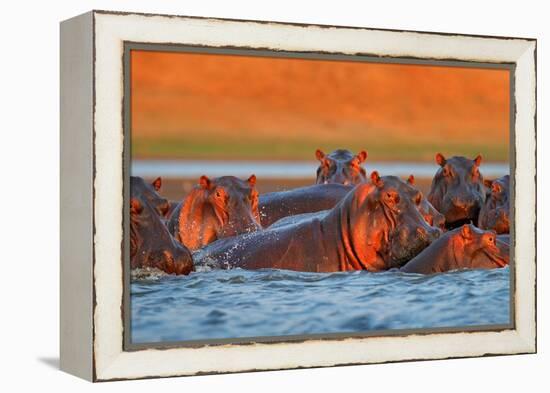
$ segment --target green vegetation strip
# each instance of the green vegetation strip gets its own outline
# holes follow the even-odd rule
[[[346,148],[355,152],[365,148],[369,154],[369,160],[378,161],[433,161],[435,153],[440,152],[446,155],[463,155],[469,157],[474,157],[481,153],[486,161],[508,161],[508,144],[498,143],[490,145],[471,142],[458,143],[454,142],[440,143],[411,143],[400,141],[383,142],[378,139],[374,140],[363,139],[358,141],[335,143],[317,142],[313,140],[303,140],[288,142],[283,142],[275,140],[226,140],[205,137],[204,139],[195,138],[188,140],[184,138],[133,138],[132,143],[132,157],[136,159],[198,159],[243,160],[311,160],[315,157],[314,152],[318,148],[328,152],[338,148]]]

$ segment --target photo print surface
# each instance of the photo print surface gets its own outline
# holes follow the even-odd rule
[[[263,341],[462,330],[494,330],[510,326],[512,320],[510,234],[513,223],[510,216],[511,168],[513,157],[510,147],[513,70],[508,65],[371,59],[366,57],[272,53],[263,51],[210,50],[141,45],[126,50],[125,88],[128,171],[127,224],[126,228],[127,320],[130,343],[138,345]]]

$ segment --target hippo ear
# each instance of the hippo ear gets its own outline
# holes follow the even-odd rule
[[[206,176],[204,175],[200,177],[199,181],[199,185],[204,189],[210,189],[211,185],[211,180]]]
[[[377,171],[373,171],[371,174],[370,179],[371,177],[371,183],[376,186],[380,188],[383,184],[383,182],[382,182],[378,172]]]
[[[254,187],[256,183],[256,177],[253,173],[247,180],[250,186]]]
[[[471,228],[469,224],[466,224],[462,226],[461,233],[463,238],[466,239],[470,240],[472,237],[472,232]]]
[[[316,157],[319,161],[323,162],[323,161],[325,157],[325,153],[323,152],[319,149],[317,149],[315,153]]]
[[[152,185],[157,192],[161,189],[162,184],[162,180],[161,177],[157,177],[152,183]]]
[[[356,155],[356,159],[357,159],[359,164],[364,163],[368,155],[367,151],[363,150]]]
[[[142,212],[143,208],[143,207],[138,199],[134,198],[131,198],[130,203],[130,213],[139,215]]]
[[[437,153],[435,157],[436,163],[441,166],[444,166],[446,164],[446,160],[444,156],[440,153]]]
[[[408,184],[413,185],[414,185],[415,181],[415,179],[414,175],[411,174],[408,178],[407,181]]]
[[[482,157],[479,153],[476,158],[473,160],[475,165],[475,166],[479,167],[481,164],[482,160]]]

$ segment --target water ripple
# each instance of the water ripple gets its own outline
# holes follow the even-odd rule
[[[151,277],[145,271],[135,275],[131,288],[132,340],[137,343],[265,336],[273,336],[344,332],[362,332],[375,330],[469,326],[509,323],[509,268],[490,270],[459,271],[428,276],[391,271],[382,273],[357,272],[321,274],[268,269],[253,271],[238,269],[195,272],[187,276],[169,276],[155,272]]]

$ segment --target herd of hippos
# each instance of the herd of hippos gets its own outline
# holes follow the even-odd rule
[[[337,150],[327,155],[317,149],[316,156],[320,162],[315,185],[258,195],[255,174],[244,180],[229,175],[212,179],[202,176],[196,186],[180,201],[169,201],[160,195],[161,177],[149,184],[139,177],[130,177],[130,268],[157,268],[169,274],[190,274],[196,267],[257,269],[268,268],[313,272],[364,270],[375,272],[397,269],[406,272],[428,274],[460,269],[505,267],[509,262],[509,175],[493,180],[484,179],[480,170],[482,156],[471,159],[459,155],[447,159],[440,153],[435,158],[439,167],[426,197],[417,189],[412,175],[405,181],[395,176],[381,176],[375,170],[368,177],[363,165],[368,155],[364,150],[355,155],[347,150]]]

